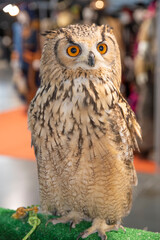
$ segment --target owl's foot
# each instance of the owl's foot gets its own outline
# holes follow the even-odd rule
[[[91,227],[86,230],[79,235],[77,239],[78,240],[81,238],[83,239],[96,232],[98,232],[98,234],[101,238],[101,240],[105,240],[107,239],[106,232],[108,232],[112,230],[119,230],[117,229],[121,228],[125,231],[124,227],[119,224],[109,225],[107,225],[105,220],[104,219],[96,218],[93,222]]]
[[[80,223],[84,218],[84,217],[85,216],[80,213],[75,211],[71,211],[68,215],[60,217],[61,218],[56,218],[48,220],[46,224],[47,226],[49,222],[50,222],[55,225],[55,224],[62,223],[66,223],[70,222],[71,223],[70,225],[70,229],[73,228],[75,228],[76,224]]]

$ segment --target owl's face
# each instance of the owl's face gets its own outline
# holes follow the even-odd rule
[[[119,76],[121,75],[120,62],[120,55],[118,45],[115,38],[111,28],[107,25],[98,26],[94,24],[90,26],[88,25],[71,25],[65,28],[58,29],[57,31],[53,31],[46,33],[47,40],[47,44],[44,48],[43,55],[44,62],[46,63],[46,59],[49,59],[51,64],[54,68],[59,66],[64,69],[67,69],[75,71],[79,69],[86,71],[91,70],[98,71],[102,70],[110,72],[110,73],[114,71],[119,72]]]
[[[77,69],[75,68],[90,69],[98,69],[99,67],[110,68],[115,60],[115,47],[114,43],[110,37],[108,36],[107,35],[105,39],[103,39],[100,31],[98,31],[94,34],[94,38],[93,36],[87,36],[79,38],[78,37],[73,35],[72,39],[62,38],[59,42],[56,50],[57,54],[56,55],[61,64],[68,68]]]

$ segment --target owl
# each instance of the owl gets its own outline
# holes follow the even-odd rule
[[[41,203],[42,211],[49,212],[61,217],[51,220],[53,224],[70,222],[72,228],[83,220],[92,221],[92,226],[80,234],[77,239],[81,238],[85,238],[91,234],[97,232],[101,239],[107,239],[106,232],[115,229],[122,228],[120,220],[130,212],[132,201],[132,192],[133,186],[137,185],[137,178],[135,169],[133,163],[133,150],[138,147],[136,138],[141,136],[141,131],[134,114],[120,92],[121,76],[121,66],[119,48],[115,39],[112,28],[107,25],[98,26],[94,24],[90,25],[77,25],[68,26],[57,30],[49,31],[44,34],[46,38],[42,54],[40,71],[41,79],[41,84],[35,96],[30,105],[28,115],[28,122],[37,161]]]

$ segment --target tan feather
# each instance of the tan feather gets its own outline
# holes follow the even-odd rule
[[[136,136],[141,136],[140,128],[131,109],[120,93],[121,69],[119,49],[115,38],[110,27],[104,26],[98,26],[94,25],[73,25],[54,31],[46,32],[46,42],[44,46],[41,62],[41,85],[35,97],[31,103],[28,114],[28,124],[32,134],[32,143],[34,147],[37,160],[38,172],[40,188],[41,204],[42,210],[52,212],[61,216],[61,218],[51,221],[55,224],[59,222],[68,222],[73,221],[75,225],[83,219],[89,219],[94,222],[92,228],[83,234],[83,238],[87,236],[93,232],[98,231],[102,239],[106,239],[105,232],[120,226],[121,219],[128,214],[131,208],[132,198],[132,187],[137,184],[137,178],[133,163],[133,151],[137,146]],[[80,53],[75,57],[70,57],[67,52],[67,47],[76,44],[80,49]],[[109,50],[104,54],[101,54],[97,49],[97,44],[102,42],[106,43]],[[90,66],[88,62],[88,58],[91,51],[95,62],[95,66]]]

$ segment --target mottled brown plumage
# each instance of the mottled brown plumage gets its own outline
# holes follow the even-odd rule
[[[73,25],[54,31],[47,32],[45,45],[43,51],[41,62],[41,85],[35,97],[32,101],[29,110],[29,128],[32,134],[32,143],[34,147],[37,160],[40,189],[41,205],[43,211],[60,215],[62,217],[52,221],[53,224],[59,223],[72,222],[72,228],[83,219],[92,221],[92,227],[81,234],[82,239],[94,232],[98,232],[101,239],[106,239],[106,232],[120,227],[121,219],[129,213],[131,207],[133,186],[137,184],[137,178],[133,163],[133,149],[137,147],[136,135],[141,136],[140,128],[131,109],[120,93],[121,73],[121,67],[119,49],[111,28],[107,25],[97,26],[93,24],[92,26],[84,25]],[[67,50],[72,45],[77,45],[81,52],[76,56],[69,56]],[[102,54],[98,51],[99,44],[104,43],[107,47],[106,53]],[[76,52],[75,47],[71,51]]]

